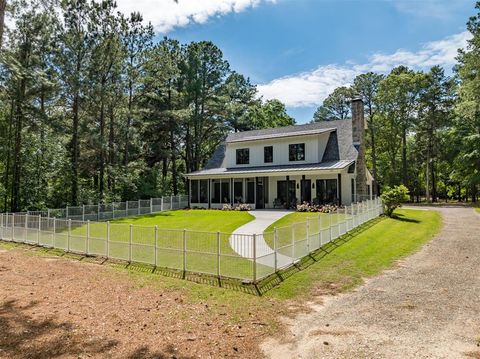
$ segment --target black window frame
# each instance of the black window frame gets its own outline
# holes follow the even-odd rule
[[[239,149],[236,149],[236,164],[239,165],[249,164],[249,148],[243,148]]]
[[[264,163],[273,163],[273,146],[264,146]]]
[[[297,143],[295,144],[289,144],[289,161],[304,161],[306,156],[305,149],[305,143]]]

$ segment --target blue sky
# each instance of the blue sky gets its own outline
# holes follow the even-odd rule
[[[311,120],[314,110],[332,89],[341,85],[348,85],[356,74],[371,70],[385,73],[393,66],[405,64],[418,69],[426,69],[438,63],[450,71],[458,47],[464,46],[468,36],[465,25],[468,17],[474,14],[474,0],[210,0],[179,0],[177,5],[171,0],[119,0],[119,6],[127,11],[134,9],[145,14],[145,18],[154,24],[159,38],[169,36],[184,42],[210,40],[219,46],[233,69],[249,77],[253,83],[258,84],[260,93],[266,98],[278,98],[286,103],[289,112],[300,124]]]

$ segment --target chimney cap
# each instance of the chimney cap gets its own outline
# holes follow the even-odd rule
[[[360,101],[363,102],[363,98],[359,95],[356,95],[352,97],[351,101],[354,102]]]

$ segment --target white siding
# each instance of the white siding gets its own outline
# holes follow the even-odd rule
[[[329,133],[322,133],[322,134],[303,136],[275,139],[229,143],[226,150],[225,165],[228,168],[236,167],[265,166],[293,164],[320,163],[322,159],[329,136]],[[305,161],[289,161],[289,144],[305,143]],[[236,149],[249,148],[250,152],[249,157],[249,164],[241,165],[236,165]],[[273,162],[269,163],[264,163],[264,146],[273,146]]]

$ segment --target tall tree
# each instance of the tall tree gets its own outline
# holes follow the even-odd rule
[[[318,108],[314,114],[314,121],[317,122],[321,121],[338,120],[343,120],[349,117],[351,113],[350,106],[350,102],[354,94],[352,89],[348,87],[338,87],[325,99],[322,105]]]
[[[359,75],[354,79],[353,92],[357,95],[361,96],[365,105],[365,113],[368,125],[368,137],[369,141],[372,165],[372,174],[375,182],[374,187],[375,193],[379,194],[379,189],[377,165],[376,134],[376,118],[378,107],[377,100],[378,86],[385,76],[371,72],[368,73]]]
[[[475,7],[477,14],[471,17],[467,24],[467,28],[474,37],[468,41],[467,49],[459,51],[458,60],[459,64],[456,68],[456,73],[460,81],[459,94],[459,98],[455,108],[456,119],[453,133],[454,137],[458,139],[458,159],[456,162],[456,169],[464,180],[464,185],[468,186],[472,195],[472,199],[476,201],[480,182],[480,2],[477,2]]]
[[[3,40],[4,24],[5,12],[7,4],[7,1],[5,0],[0,0],[0,50],[2,47]]]

